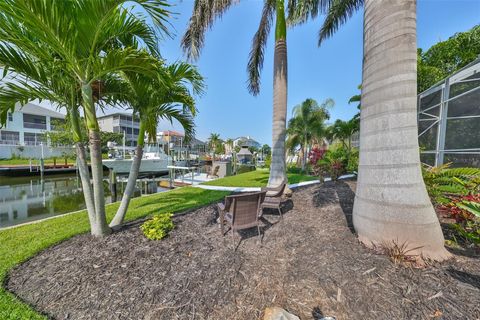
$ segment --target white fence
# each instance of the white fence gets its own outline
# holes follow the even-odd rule
[[[40,159],[42,156],[42,146],[30,146],[0,145],[0,159],[10,159],[14,157],[18,158],[33,159]],[[71,156],[75,154],[75,149],[71,147],[53,147],[43,146],[43,154],[44,158],[58,157]]]

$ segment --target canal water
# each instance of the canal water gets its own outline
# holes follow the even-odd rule
[[[43,219],[49,217],[83,209],[85,206],[80,178],[73,174],[69,175],[57,175],[45,176],[43,180],[39,177],[34,176],[30,177],[10,177],[0,176],[0,229],[6,227],[26,222]],[[160,192],[167,190],[158,186],[158,179],[141,179],[137,181],[135,196]],[[107,177],[105,176],[104,187],[107,204],[113,201],[120,201],[126,182],[126,177],[118,177],[116,194],[112,194],[109,185]]]

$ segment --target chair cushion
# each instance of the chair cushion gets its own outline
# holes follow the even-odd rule
[[[231,223],[233,219],[232,219],[233,217],[231,213],[230,212],[226,212],[224,216],[225,220]]]
[[[270,191],[272,190],[266,192],[266,197],[272,197],[277,196],[275,195],[279,192],[277,191]]]

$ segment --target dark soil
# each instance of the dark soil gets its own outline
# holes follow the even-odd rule
[[[11,272],[7,285],[10,290],[38,310],[59,319],[259,319],[265,307],[277,305],[305,319],[319,319],[323,316],[334,316],[338,319],[480,319],[480,264],[478,259],[458,255],[446,262],[421,269],[410,268],[393,264],[386,256],[378,255],[359,244],[350,228],[354,182],[338,182],[296,190],[287,206],[283,222],[274,213],[265,215],[263,243],[259,244],[256,229],[235,237],[236,252],[230,233],[223,238],[215,221],[216,211],[213,205],[173,219],[178,227],[163,241],[149,241],[142,234],[137,224],[103,239],[95,239],[87,235],[78,236],[43,252]]]

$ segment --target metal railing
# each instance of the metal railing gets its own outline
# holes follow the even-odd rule
[[[46,122],[45,124],[39,123],[24,122],[23,124],[24,128],[36,129],[40,129],[45,130],[47,129]]]

